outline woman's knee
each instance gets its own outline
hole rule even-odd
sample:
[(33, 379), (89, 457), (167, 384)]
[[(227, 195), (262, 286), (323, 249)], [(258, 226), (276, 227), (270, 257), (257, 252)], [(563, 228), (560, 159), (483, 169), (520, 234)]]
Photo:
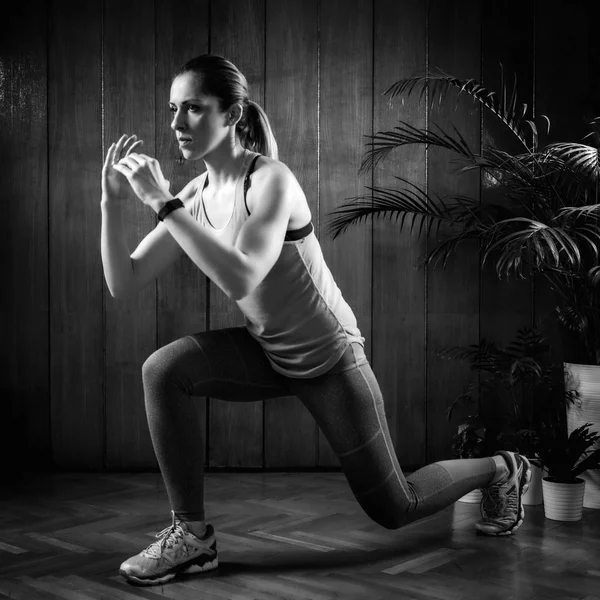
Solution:
[(417, 509), (418, 503), (414, 490), (410, 484), (404, 484), (401, 478), (394, 476), (389, 476), (372, 482), (370, 489), (361, 493), (357, 493), (356, 489), (352, 489), (361, 507), (369, 518), (384, 528), (392, 530), (398, 529), (410, 522), (412, 516)]
[[(191, 393), (190, 385), (193, 374), (189, 372), (191, 368), (195, 371), (203, 368), (201, 358), (195, 355), (197, 349), (193, 341), (186, 338), (181, 338), (158, 349), (149, 356), (142, 365), (142, 381), (145, 389), (156, 388), (176, 388), (187, 393)], [(197, 373), (193, 377), (198, 378)]]
[(379, 498), (373, 498), (369, 499), (361, 498), (358, 501), (366, 515), (373, 521), (384, 528), (391, 530), (399, 529), (407, 523), (410, 510), (409, 506), (399, 503), (396, 498), (391, 502), (387, 502)]

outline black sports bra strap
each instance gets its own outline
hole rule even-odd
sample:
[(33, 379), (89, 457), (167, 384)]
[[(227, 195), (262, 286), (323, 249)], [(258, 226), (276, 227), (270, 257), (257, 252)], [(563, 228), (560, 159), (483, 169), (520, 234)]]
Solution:
[(249, 177), (253, 170), (257, 159), (262, 155), (257, 154), (252, 160), (249, 166), (245, 177), (244, 184), (244, 189), (243, 193), (244, 197), (244, 202), (249, 216), (251, 211), (249, 211), (246, 199), (247, 191), (249, 187), (250, 183)]

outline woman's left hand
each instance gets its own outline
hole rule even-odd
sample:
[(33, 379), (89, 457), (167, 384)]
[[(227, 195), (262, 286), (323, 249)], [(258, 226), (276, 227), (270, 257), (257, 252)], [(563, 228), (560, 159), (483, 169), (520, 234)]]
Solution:
[(120, 160), (112, 167), (126, 177), (133, 190), (143, 203), (151, 207), (157, 203), (163, 202), (172, 198), (169, 192), (170, 182), (166, 180), (162, 172), (160, 165), (157, 160), (144, 154), (136, 153), (131, 153)]

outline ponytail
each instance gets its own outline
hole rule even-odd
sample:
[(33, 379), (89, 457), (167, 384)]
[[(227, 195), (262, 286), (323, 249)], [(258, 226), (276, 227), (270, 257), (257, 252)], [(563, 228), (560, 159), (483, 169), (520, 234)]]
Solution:
[(238, 132), (242, 146), (247, 149), (264, 155), (274, 159), (278, 159), (278, 147), (268, 117), (262, 108), (255, 102), (249, 100), (245, 113), (237, 126)]

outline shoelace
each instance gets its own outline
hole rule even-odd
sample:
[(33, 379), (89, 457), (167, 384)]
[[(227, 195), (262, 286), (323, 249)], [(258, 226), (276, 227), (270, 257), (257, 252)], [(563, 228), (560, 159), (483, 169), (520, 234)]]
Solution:
[(484, 492), (484, 498), (481, 507), (483, 516), (494, 518), (501, 514), (502, 503), (501, 501), (500, 492), (501, 484), (497, 484), (488, 487)]
[(185, 532), (181, 526), (180, 522), (175, 520), (175, 514), (172, 510), (172, 524), (155, 535), (158, 541), (154, 542), (144, 550), (144, 554), (152, 558), (160, 558), (162, 551), (166, 548), (170, 548), (175, 545), (178, 541), (184, 537)]

